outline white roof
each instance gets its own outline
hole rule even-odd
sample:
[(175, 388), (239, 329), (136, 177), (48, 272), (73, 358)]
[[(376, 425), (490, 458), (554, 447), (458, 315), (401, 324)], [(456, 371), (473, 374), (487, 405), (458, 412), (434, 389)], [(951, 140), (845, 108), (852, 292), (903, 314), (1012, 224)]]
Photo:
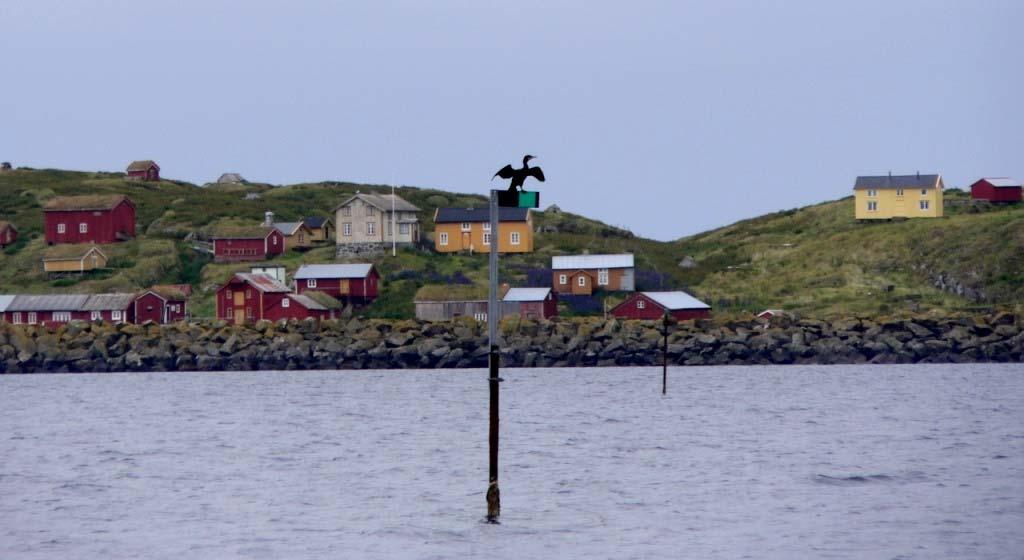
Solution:
[(11, 304), (16, 296), (14, 295), (0, 295), (0, 313), (5, 312), (10, 304)]
[(552, 257), (552, 269), (557, 270), (567, 270), (617, 268), (630, 268), (634, 267), (634, 254), (594, 254), (592, 255), (580, 255), (558, 256)]
[(992, 186), (997, 187), (1021, 187), (1022, 185), (1021, 181), (1018, 181), (1010, 178), (1004, 177), (997, 178), (985, 178), (983, 179), (992, 185)]
[(644, 295), (668, 310), (693, 309), (710, 309), (710, 306), (683, 291), (672, 291), (670, 292), (640, 292)]
[(546, 300), (551, 290), (550, 288), (510, 288), (503, 298), (503, 301), (514, 302), (523, 302), (542, 301)]
[(359, 263), (357, 264), (314, 264), (301, 266), (294, 276), (295, 279), (321, 279), (344, 278), (364, 278), (368, 276), (373, 265), (368, 263)]

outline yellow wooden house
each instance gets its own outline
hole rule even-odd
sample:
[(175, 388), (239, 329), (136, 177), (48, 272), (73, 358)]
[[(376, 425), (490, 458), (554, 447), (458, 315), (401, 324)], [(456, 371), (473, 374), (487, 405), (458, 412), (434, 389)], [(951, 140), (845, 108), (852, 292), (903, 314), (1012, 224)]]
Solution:
[[(465, 252), (476, 253), (489, 253), (493, 241), (490, 229), (489, 208), (438, 208), (435, 213), (434, 247), (437, 252), (444, 253)], [(503, 207), (499, 209), (499, 236), (498, 243), (499, 253), (528, 253), (534, 250), (532, 213), (530, 209)]]
[(83, 273), (106, 267), (109, 258), (94, 245), (84, 244), (86, 245), (57, 245), (46, 249), (42, 260), (44, 272), (51, 274)]
[(854, 188), (855, 200), (855, 220), (884, 220), (898, 218), (935, 218), (943, 216), (943, 182), (940, 174), (918, 174), (911, 175), (857, 176)]

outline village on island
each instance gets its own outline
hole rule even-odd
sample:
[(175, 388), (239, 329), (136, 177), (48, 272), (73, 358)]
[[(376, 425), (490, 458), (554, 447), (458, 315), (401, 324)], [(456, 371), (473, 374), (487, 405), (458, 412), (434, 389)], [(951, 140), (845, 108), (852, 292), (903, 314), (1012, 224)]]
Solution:
[[(438, 207), (431, 217), (398, 195), (356, 192), (328, 208), (308, 208), (309, 215), (293, 221), (277, 221), (271, 207), (261, 216), (252, 216), (251, 224), (216, 227), (191, 240), (194, 250), (209, 255), (213, 262), (237, 265), (235, 272), (215, 291), (215, 318), (235, 324), (263, 321), (338, 319), (372, 303), (387, 288), (374, 260), (397, 248), (415, 248), (440, 254), (486, 255), (496, 243), (499, 254), (533, 253), (536, 228), (532, 208), (500, 208), (499, 239), (492, 238), (486, 207)], [(501, 315), (541, 321), (558, 315), (559, 298), (590, 295), (600, 291), (617, 293), (621, 302), (595, 313), (624, 319), (657, 320), (667, 316), (682, 320), (710, 317), (711, 305), (684, 291), (637, 291), (635, 253), (565, 254), (550, 257), (550, 277), (522, 286), (501, 285)], [(128, 189), (124, 194), (53, 196), (42, 205), (46, 250), (38, 266), (52, 278), (88, 274), (108, 267), (107, 246), (136, 238), (136, 205)], [(157, 284), (136, 292), (83, 294), (62, 292), (0, 295), (0, 320), (13, 324), (58, 326), (75, 320), (166, 324), (193, 318), (189, 305), (194, 287), (188, 284)], [(943, 181), (940, 174), (888, 175), (857, 177), (853, 185), (855, 215), (849, 219), (861, 221), (943, 217)], [(469, 286), (426, 286), (414, 296), (415, 318), (426, 321), (446, 321), (462, 317), (487, 322), (487, 295)], [(996, 203), (1021, 202), (1021, 182), (1006, 178), (980, 178), (970, 188), (971, 198)], [(292, 270), (274, 261), (285, 253), (335, 245), (334, 261), (302, 264)], [(160, 181), (160, 168), (154, 160), (133, 161), (125, 170), (126, 183)], [(9, 246), (18, 240), (18, 224), (0, 220), (0, 245)], [(224, 174), (218, 182), (243, 183), (239, 174)], [(766, 318), (784, 312), (778, 309), (765, 309)], [(429, 239), (423, 230), (433, 228)]]

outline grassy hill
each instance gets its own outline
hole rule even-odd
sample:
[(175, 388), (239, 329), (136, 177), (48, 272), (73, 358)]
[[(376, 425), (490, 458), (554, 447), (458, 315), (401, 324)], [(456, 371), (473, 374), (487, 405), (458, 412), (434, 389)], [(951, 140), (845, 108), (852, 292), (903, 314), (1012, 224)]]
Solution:
[[(978, 208), (967, 204), (964, 193), (948, 192), (947, 218), (862, 225), (853, 222), (852, 198), (760, 217), (673, 242), (652, 241), (593, 220), (553, 209), (535, 214), (538, 233), (533, 254), (502, 257), (503, 279), (519, 286), (550, 282), (550, 257), (559, 254), (633, 251), (636, 255), (638, 288), (650, 290), (684, 288), (724, 311), (750, 311), (780, 307), (820, 316), (853, 313), (869, 315), (903, 311), (953, 312), (994, 305), (1011, 306), (1024, 299), (1024, 208)], [(194, 316), (212, 316), (212, 292), (234, 271), (247, 269), (247, 265), (214, 264), (192, 249), (185, 236), (221, 224), (258, 224), (267, 209), (283, 222), (309, 215), (330, 216), (335, 205), (356, 192), (390, 192), (388, 187), (337, 182), (276, 186), (257, 184), (201, 187), (184, 182), (130, 183), (119, 173), (21, 169), (0, 174), (0, 219), (13, 221), (22, 233), (20, 241), (0, 254), (0, 293), (130, 291), (156, 283), (185, 282), (196, 288), (191, 307)], [(111, 258), (109, 270), (80, 279), (49, 280), (42, 272), (42, 203), (55, 195), (126, 193), (136, 202), (139, 237), (134, 241), (103, 247)], [(412, 317), (414, 294), (425, 285), (484, 285), (487, 277), (485, 255), (442, 255), (411, 249), (375, 259), (385, 281), (382, 297), (364, 313), (374, 317)], [(441, 206), (484, 206), (485, 197), (403, 186), (397, 193), (422, 209), (423, 231), (430, 233), (434, 209)], [(289, 253), (274, 261), (293, 271), (302, 263), (333, 261), (332, 246), (301, 253)], [(600, 301), (588, 306), (565, 308), (565, 312), (601, 309)], [(685, 268), (678, 265), (688, 255), (694, 264)], [(622, 298), (612, 293), (609, 305)]]

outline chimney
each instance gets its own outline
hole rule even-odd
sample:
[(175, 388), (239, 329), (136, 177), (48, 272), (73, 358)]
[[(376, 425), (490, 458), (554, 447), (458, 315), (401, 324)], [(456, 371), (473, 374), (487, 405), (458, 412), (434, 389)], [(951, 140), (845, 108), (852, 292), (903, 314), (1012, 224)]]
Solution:
[(274, 213), (271, 211), (265, 211), (265, 217), (264, 226), (271, 227), (274, 223)]
[(920, 180), (920, 174), (919, 170), (916, 172), (916, 176), (917, 180)]

